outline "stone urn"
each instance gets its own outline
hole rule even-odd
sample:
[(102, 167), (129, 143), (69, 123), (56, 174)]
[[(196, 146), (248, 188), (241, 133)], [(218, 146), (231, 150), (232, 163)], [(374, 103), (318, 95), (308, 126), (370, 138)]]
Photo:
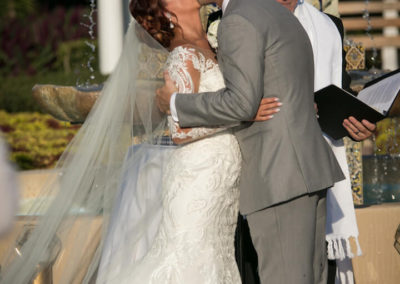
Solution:
[(35, 99), (43, 110), (58, 119), (64, 121), (68, 121), (74, 123), (83, 123), (95, 102), (99, 96), (103, 85), (97, 85), (90, 88), (82, 88), (70, 86), (63, 86), (47, 84), (45, 85), (36, 84), (32, 89), (33, 95)]

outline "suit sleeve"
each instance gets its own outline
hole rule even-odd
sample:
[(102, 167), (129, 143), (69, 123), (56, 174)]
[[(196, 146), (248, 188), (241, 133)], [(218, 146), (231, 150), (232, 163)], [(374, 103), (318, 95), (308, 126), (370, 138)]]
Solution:
[(259, 104), (262, 97), (263, 89), (264, 56), (263, 39), (252, 24), (242, 17), (237, 15), (229, 15), (221, 21), (218, 33), (218, 40), (219, 46), (218, 59), (225, 81), (226, 88), (220, 90), (216, 92), (202, 93), (193, 95), (177, 94), (176, 99), (176, 106), (180, 127), (212, 126), (228, 125), (242, 121), (248, 121), (253, 119), (258, 109)]

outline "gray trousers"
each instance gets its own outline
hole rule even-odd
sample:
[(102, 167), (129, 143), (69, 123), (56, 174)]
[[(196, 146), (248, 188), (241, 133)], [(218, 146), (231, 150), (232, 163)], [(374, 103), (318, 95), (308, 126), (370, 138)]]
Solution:
[(327, 282), (327, 253), (325, 239), (326, 207), (326, 189), (316, 193), (301, 196), (292, 200), (255, 212), (246, 216), (249, 226), (252, 240), (257, 253), (258, 261), (258, 268), (261, 284), (314, 284)]

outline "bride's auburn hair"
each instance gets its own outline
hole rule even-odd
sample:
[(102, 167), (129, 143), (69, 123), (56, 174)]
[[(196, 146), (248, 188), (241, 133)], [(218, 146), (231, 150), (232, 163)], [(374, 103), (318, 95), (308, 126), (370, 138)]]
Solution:
[(138, 23), (144, 27), (150, 35), (154, 38), (165, 47), (168, 48), (174, 36), (174, 29), (170, 27), (170, 19), (166, 15), (170, 15), (176, 18), (176, 16), (168, 10), (165, 6), (164, 0), (131, 0), (129, 7), (131, 13)]

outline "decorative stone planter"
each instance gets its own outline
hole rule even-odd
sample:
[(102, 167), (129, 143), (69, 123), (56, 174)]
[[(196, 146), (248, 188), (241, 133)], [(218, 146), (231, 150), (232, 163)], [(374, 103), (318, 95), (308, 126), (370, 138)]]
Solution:
[(71, 86), (43, 85), (35, 85), (33, 88), (33, 96), (43, 110), (58, 119), (64, 121), (68, 121), (74, 123), (83, 123), (100, 93), (102, 86), (98, 86), (94, 88), (84, 89)]

